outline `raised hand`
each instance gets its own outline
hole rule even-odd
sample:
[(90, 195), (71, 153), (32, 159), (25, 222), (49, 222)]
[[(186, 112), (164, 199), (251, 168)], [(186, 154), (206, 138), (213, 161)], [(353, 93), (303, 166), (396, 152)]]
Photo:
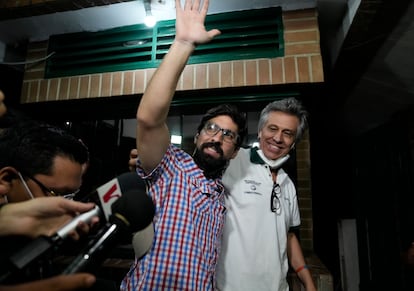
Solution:
[(185, 3), (184, 8), (182, 8), (180, 0), (176, 0), (176, 35), (175, 40), (181, 42), (188, 43), (194, 46), (198, 44), (206, 43), (210, 41), (216, 36), (220, 34), (220, 31), (217, 29), (213, 29), (207, 32), (204, 24), (205, 19), (208, 10), (209, 0), (204, 0), (200, 8), (200, 0), (186, 0)]

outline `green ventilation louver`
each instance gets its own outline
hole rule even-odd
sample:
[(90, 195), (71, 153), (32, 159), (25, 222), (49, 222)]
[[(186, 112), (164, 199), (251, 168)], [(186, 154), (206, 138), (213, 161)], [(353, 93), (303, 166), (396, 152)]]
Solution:
[[(87, 32), (50, 36), (48, 53), (56, 52), (46, 63), (45, 77), (48, 78), (117, 71), (150, 68), (157, 67), (168, 50), (175, 37), (175, 20), (160, 21), (154, 28), (149, 28), (144, 25), (134, 25), (97, 32)], [(283, 36), (282, 12), (280, 7), (269, 8), (208, 15), (206, 19), (206, 29), (217, 28), (223, 33), (210, 43), (198, 46), (188, 62), (191, 64), (242, 59), (282, 57), (284, 53)]]

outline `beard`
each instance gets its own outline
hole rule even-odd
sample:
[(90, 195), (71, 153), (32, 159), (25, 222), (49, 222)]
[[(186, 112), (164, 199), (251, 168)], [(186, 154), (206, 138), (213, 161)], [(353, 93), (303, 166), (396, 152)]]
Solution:
[[(200, 148), (196, 148), (193, 156), (194, 160), (198, 166), (202, 169), (207, 179), (211, 179), (220, 178), (228, 164), (228, 160), (224, 159), (223, 154), (224, 154), (220, 146), (220, 143), (209, 142), (201, 145)], [(209, 155), (204, 153), (204, 149), (210, 147), (215, 149), (217, 153), (221, 156), (218, 158), (214, 158)]]

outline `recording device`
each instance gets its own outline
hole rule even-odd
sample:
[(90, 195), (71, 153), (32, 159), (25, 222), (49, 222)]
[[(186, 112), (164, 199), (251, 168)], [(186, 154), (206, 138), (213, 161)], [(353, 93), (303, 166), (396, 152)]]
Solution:
[[(83, 221), (87, 223), (95, 216), (100, 216), (102, 213), (107, 215), (106, 209), (111, 205), (126, 192), (131, 191), (138, 191), (145, 192), (145, 183), (134, 173), (124, 173), (101, 186), (95, 191), (88, 195), (89, 197), (99, 195), (103, 197), (100, 204), (102, 208), (102, 210), (97, 206), (93, 209), (87, 212), (81, 214), (73, 219), (61, 228), (53, 236), (41, 236), (35, 239), (9, 258), (9, 272), (0, 278), (0, 282), (2, 282), (15, 272), (21, 271), (33, 262), (53, 249), (59, 247), (63, 242), (71, 231), (75, 230), (79, 222)], [(154, 207), (151, 200), (152, 209)], [(141, 227), (143, 228), (149, 224), (147, 224)], [(145, 194), (149, 200), (151, 199)]]
[(88, 245), (72, 262), (63, 272), (63, 274), (70, 274), (80, 272), (93, 272), (103, 261), (111, 250), (119, 243), (130, 243), (132, 238), (132, 233), (142, 230), (151, 225), (155, 212), (155, 208), (151, 198), (146, 193), (146, 191), (135, 189), (125, 193), (117, 200), (112, 205), (112, 213), (109, 218), (109, 222), (105, 226)]
[(101, 215), (101, 211), (99, 207), (100, 206), (95, 206), (93, 209), (87, 212), (81, 214), (74, 218), (68, 223), (58, 230), (56, 234), (50, 238), (52, 241), (65, 239), (71, 231), (75, 230), (79, 222), (82, 221), (88, 224), (90, 223), (91, 219), (95, 216), (99, 216)]

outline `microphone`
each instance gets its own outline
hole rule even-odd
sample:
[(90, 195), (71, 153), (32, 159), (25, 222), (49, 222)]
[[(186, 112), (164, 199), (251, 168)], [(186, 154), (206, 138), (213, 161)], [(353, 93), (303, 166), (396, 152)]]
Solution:
[[(146, 189), (146, 184), (141, 178), (137, 178), (136, 172), (127, 172), (99, 187), (96, 191), (86, 197), (95, 196), (93, 201), (101, 205), (107, 222), (112, 212), (111, 205), (121, 196), (120, 192), (125, 192), (122, 190), (126, 188), (128, 189), (133, 186), (140, 189)], [(132, 243), (133, 250), (136, 257), (139, 258), (146, 254), (152, 245), (154, 234), (153, 224), (151, 223), (143, 229), (133, 234)], [(129, 249), (131, 242), (129, 242), (127, 246), (121, 246), (121, 249)]]
[[(21, 270), (53, 248), (61, 244), (71, 231), (75, 230), (79, 222), (82, 221), (89, 223), (93, 216), (98, 216), (102, 213), (99, 207), (95, 205), (95, 208), (76, 217), (57, 231), (57, 233), (49, 237), (47, 236), (41, 236), (37, 238), (9, 258), (9, 262), (12, 270)], [(146, 187), (142, 179), (139, 178), (136, 173), (128, 172), (129, 173), (124, 173), (101, 186), (95, 191), (88, 195), (88, 197), (97, 193), (101, 197), (102, 195), (101, 204), (103, 213), (109, 217), (107, 209), (122, 195), (122, 193), (136, 189), (140, 189), (145, 191)], [(10, 270), (9, 275), (12, 274)]]
[(81, 214), (74, 218), (68, 223), (58, 230), (56, 234), (52, 237), (51, 238), (52, 241), (55, 241), (54, 237), (57, 237), (57, 239), (62, 240), (66, 238), (71, 231), (75, 230), (79, 222), (82, 221), (86, 223), (89, 223), (93, 217), (102, 215), (99, 206), (96, 205), (93, 209), (87, 212)]
[(140, 260), (143, 256), (147, 254), (151, 247), (153, 242), (154, 234), (154, 227), (152, 222), (148, 226), (141, 230), (136, 232), (133, 236), (132, 241), (132, 246), (134, 251), (135, 257)]
[(91, 200), (96, 203), (100, 205), (107, 222), (112, 212), (111, 209), (112, 204), (126, 192), (135, 189), (146, 189), (146, 185), (144, 181), (137, 174), (133, 172), (126, 172), (116, 177), (104, 184), (99, 187), (93, 192), (86, 196), (82, 201), (86, 201)]
[(78, 256), (72, 262), (63, 272), (63, 274), (71, 274), (79, 272), (93, 272), (103, 261), (109, 251), (111, 251), (116, 244), (130, 242), (133, 233), (144, 229), (151, 225), (155, 212), (155, 207), (151, 198), (147, 195), (146, 191), (136, 189), (125, 193), (117, 200), (112, 204), (112, 213), (107, 224)]

